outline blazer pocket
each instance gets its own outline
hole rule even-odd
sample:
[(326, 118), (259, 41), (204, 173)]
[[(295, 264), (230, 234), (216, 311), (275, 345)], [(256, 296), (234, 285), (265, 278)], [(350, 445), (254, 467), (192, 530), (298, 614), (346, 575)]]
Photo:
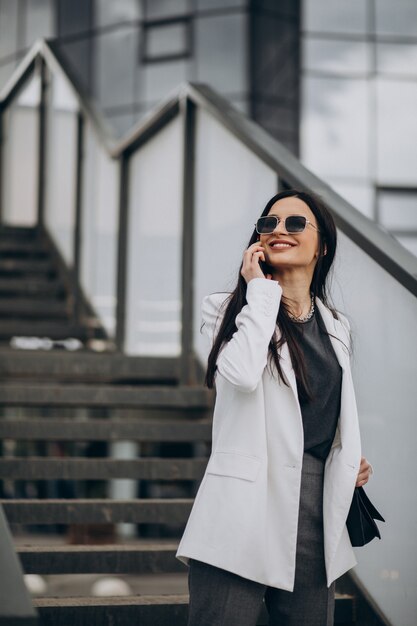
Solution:
[(259, 458), (232, 452), (225, 452), (217, 451), (212, 454), (208, 463), (206, 473), (216, 475), (233, 477), (243, 479), (249, 481), (255, 481), (257, 477), (261, 463)]

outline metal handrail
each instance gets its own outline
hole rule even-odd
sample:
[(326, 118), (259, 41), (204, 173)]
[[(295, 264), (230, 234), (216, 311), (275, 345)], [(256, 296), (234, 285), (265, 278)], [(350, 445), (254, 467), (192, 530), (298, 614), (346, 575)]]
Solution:
[(38, 616), (37, 612), (33, 606), (30, 595), (24, 581), (22, 568), (14, 547), (13, 541), (7, 521), (4, 515), (2, 506), (0, 504), (0, 578), (2, 582), (0, 586), (0, 625), (6, 625), (36, 626), (38, 623)]
[(0, 111), (5, 108), (34, 69), (37, 58), (41, 58), (51, 70), (61, 73), (66, 79), (79, 103), (80, 109), (92, 124), (100, 141), (112, 158), (118, 159), (134, 152), (179, 113), (181, 101), (188, 100), (212, 115), (265, 163), (277, 173), (278, 177), (293, 187), (310, 190), (321, 195), (330, 208), (339, 229), (407, 289), (417, 297), (417, 258), (406, 249), (385, 229), (356, 209), (326, 183), (303, 166), (293, 154), (258, 125), (247, 118), (208, 86), (189, 83), (183, 84), (160, 104), (154, 108), (131, 130), (121, 139), (116, 141), (108, 125), (92, 101), (87, 97), (68, 64), (61, 54), (54, 41), (39, 40), (32, 47), (0, 94)]

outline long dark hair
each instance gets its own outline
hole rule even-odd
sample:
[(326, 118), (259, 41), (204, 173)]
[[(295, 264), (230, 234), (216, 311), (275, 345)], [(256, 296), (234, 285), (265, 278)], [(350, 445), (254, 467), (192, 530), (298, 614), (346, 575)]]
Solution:
[[(323, 200), (318, 195), (292, 189), (277, 193), (269, 200), (260, 216), (266, 216), (274, 204), (279, 200), (290, 197), (296, 197), (305, 202), (316, 217), (319, 231), (319, 254), (315, 267), (310, 287), (310, 292), (321, 300), (331, 311), (334, 317), (338, 319), (337, 311), (330, 305), (327, 290), (328, 275), (335, 256), (337, 241), (337, 233), (334, 221)], [(272, 337), (268, 349), (268, 355), (275, 363), (279, 377), (288, 387), (280, 365), (279, 349), (287, 341), (290, 355), (297, 382), (298, 392), (300, 400), (308, 400), (312, 398), (312, 393), (307, 379), (305, 363), (298, 339), (303, 331), (303, 324), (292, 323), (288, 315), (288, 300), (283, 296), (277, 317), (277, 322), (280, 332), (280, 336), (277, 342)], [(217, 357), (224, 342), (228, 342), (236, 331), (235, 318), (247, 302), (246, 298), (247, 284), (241, 273), (243, 259), (239, 269), (239, 274), (236, 288), (228, 297), (228, 302), (222, 322), (208, 358), (205, 383), (209, 388), (213, 388)], [(247, 247), (258, 241), (258, 234), (254, 228)], [(321, 317), (317, 315), (317, 321), (321, 332), (328, 334)], [(269, 266), (263, 263), (263, 271), (271, 273)]]

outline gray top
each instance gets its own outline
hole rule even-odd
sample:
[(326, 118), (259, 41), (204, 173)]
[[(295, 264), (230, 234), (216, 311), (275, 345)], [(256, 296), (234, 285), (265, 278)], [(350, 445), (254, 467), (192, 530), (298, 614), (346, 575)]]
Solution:
[(319, 318), (324, 328), (324, 323), (318, 310), (316, 309), (311, 319), (305, 323), (294, 322), (301, 329), (299, 343), (305, 359), (308, 380), (313, 394), (313, 399), (309, 401), (300, 400), (304, 431), (304, 450), (323, 460), (328, 456), (334, 437), (340, 412), (342, 373), (343, 371), (338, 361), (329, 337), (320, 330), (317, 319)]

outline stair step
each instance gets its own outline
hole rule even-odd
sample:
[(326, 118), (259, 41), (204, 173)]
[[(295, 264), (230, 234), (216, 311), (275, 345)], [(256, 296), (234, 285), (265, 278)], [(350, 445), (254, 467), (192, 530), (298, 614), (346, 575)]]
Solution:
[(76, 546), (26, 546), (18, 547), (17, 551), (26, 574), (106, 574), (165, 573), (180, 573), (186, 571), (186, 566), (175, 557), (178, 544), (174, 543), (143, 542), (137, 545), (122, 545), (118, 544), (101, 546), (84, 545)]
[(56, 270), (50, 260), (40, 259), (35, 258), (30, 260), (24, 259), (10, 259), (0, 258), (0, 276), (4, 277), (13, 276), (21, 276), (37, 274), (43, 275), (48, 277), (52, 277), (56, 275)]
[(68, 309), (68, 305), (66, 301), (48, 298), (45, 298), (41, 300), (32, 298), (23, 298), (18, 298), (0, 299), (0, 320), (2, 316), (27, 317), (34, 321), (39, 317), (42, 321), (51, 318), (66, 318), (72, 313)]
[(7, 239), (16, 238), (20, 240), (32, 240), (38, 238), (38, 232), (36, 227), (28, 227), (5, 225), (0, 225), (0, 239)]
[(38, 381), (45, 377), (50, 381), (57, 379), (105, 382), (113, 382), (127, 380), (137, 380), (159, 382), (177, 382), (179, 377), (179, 358), (145, 357), (129, 357), (119, 353), (108, 353), (104, 356), (100, 353), (87, 352), (63, 353), (5, 349), (0, 351), (0, 377), (36, 377)]
[(88, 597), (68, 598), (43, 598), (34, 600), (34, 606), (38, 609), (41, 620), (41, 626), (62, 626), (70, 624), (74, 626), (97, 624), (104, 626), (131, 626), (136, 623), (145, 626), (186, 626), (188, 611), (188, 595), (165, 595), (155, 596), (143, 595), (138, 596), (99, 598)]
[(156, 499), (150, 498), (148, 499), (120, 500), (100, 499), (56, 499), (40, 500), (36, 499), (10, 500), (0, 500), (2, 506), (9, 523), (30, 524), (80, 524), (91, 523), (95, 524), (122, 523), (166, 523), (176, 525), (185, 524), (191, 511), (193, 500), (186, 498), (165, 498)]
[(41, 258), (49, 256), (49, 251), (44, 247), (42, 243), (36, 240), (24, 239), (14, 237), (9, 239), (0, 238), (0, 255), (4, 258), (5, 256), (18, 258), (33, 257)]
[(27, 337), (46, 337), (56, 340), (71, 338), (76, 338), (81, 341), (85, 341), (92, 338), (104, 338), (104, 331), (98, 327), (88, 327), (63, 321), (39, 320), (28, 320), (0, 319), (0, 340), (8, 340), (12, 337), (18, 337), (22, 336)]
[(212, 396), (211, 391), (203, 387), (192, 387), (180, 386), (176, 387), (160, 386), (140, 386), (118, 385), (57, 384), (39, 383), (35, 384), (31, 383), (24, 385), (15, 382), (9, 383), (1, 382), (0, 387), (0, 405), (29, 406), (47, 405), (52, 406), (84, 406), (125, 407), (129, 406), (142, 407), (150, 407), (205, 408), (212, 404)]
[(7, 278), (0, 278), (0, 299), (9, 296), (29, 296), (41, 298), (42, 297), (52, 297), (50, 296), (62, 297), (65, 293), (65, 288), (63, 284), (56, 280), (52, 280), (35, 278), (29, 279), (20, 277)]
[(149, 442), (174, 442), (197, 441), (210, 441), (212, 424), (211, 419), (196, 420), (198, 419), (179, 420), (175, 412), (174, 419), (165, 419), (139, 420), (139, 416), (136, 420), (122, 419), (101, 419), (95, 418), (88, 421), (83, 421), (67, 419), (56, 419), (0, 420), (0, 439), (59, 441), (115, 441), (119, 440)]
[[(67, 624), (74, 626), (89, 626), (94, 623), (103, 626), (130, 626), (135, 623), (144, 626), (186, 626), (188, 617), (188, 607), (189, 597), (187, 593), (177, 595), (148, 595), (106, 598), (79, 597), (65, 598), (48, 598), (34, 599), (34, 605), (39, 611), (42, 626), (63, 626)], [(340, 596), (336, 593), (335, 612), (335, 625), (342, 624), (348, 625), (353, 623), (354, 604), (355, 600), (353, 596)], [(268, 614), (264, 603), (256, 626), (266, 626), (268, 622)]]
[(167, 481), (184, 480), (201, 480), (208, 461), (207, 457), (179, 458), (161, 458), (147, 457), (135, 459), (93, 458), (76, 457), (68, 458), (23, 457), (10, 459), (0, 458), (0, 479), (27, 480), (110, 480), (114, 479), (151, 480), (163, 480)]

